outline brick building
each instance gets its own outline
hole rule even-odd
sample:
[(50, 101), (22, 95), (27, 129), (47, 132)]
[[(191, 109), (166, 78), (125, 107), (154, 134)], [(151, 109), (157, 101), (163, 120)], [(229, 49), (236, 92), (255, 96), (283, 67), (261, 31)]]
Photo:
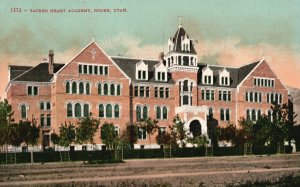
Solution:
[[(230, 123), (237, 124), (241, 116), (247, 117), (254, 121), (262, 114), (271, 115), (270, 105), (273, 100), (279, 103), (288, 103), (288, 91), (271, 69), (267, 62), (263, 59), (240, 67), (229, 67), (198, 63), (194, 43), (180, 24), (175, 36), (168, 39), (168, 52), (161, 54), (159, 60), (150, 60), (108, 56), (102, 48), (93, 40), (69, 62), (65, 64), (58, 64), (54, 62), (54, 51), (49, 51), (49, 58), (35, 67), (17, 66), (9, 66), (9, 83), (6, 90), (7, 98), (15, 111), (14, 118), (18, 120), (36, 119), (42, 128), (42, 135), (45, 145), (49, 144), (49, 135), (53, 132), (58, 133), (60, 125), (69, 121), (76, 124), (78, 118), (86, 116), (91, 112), (94, 117), (99, 117), (102, 125), (105, 122), (113, 122), (118, 132), (125, 128), (126, 123), (132, 123), (148, 117), (159, 120), (160, 131), (166, 130), (172, 123), (173, 117), (178, 114), (185, 122), (186, 128), (200, 128), (203, 134), (207, 134), (207, 116), (211, 116), (217, 121), (219, 126), (224, 127)], [(151, 136), (151, 141), (141, 129), (138, 144), (148, 146), (155, 143), (155, 136)], [(100, 131), (101, 125), (94, 139), (97, 145), (101, 147)], [(79, 145), (75, 149), (82, 149)]]

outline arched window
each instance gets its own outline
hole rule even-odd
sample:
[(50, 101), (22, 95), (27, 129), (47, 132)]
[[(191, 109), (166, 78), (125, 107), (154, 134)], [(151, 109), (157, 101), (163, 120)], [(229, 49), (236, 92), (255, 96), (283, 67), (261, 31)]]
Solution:
[(220, 111), (220, 115), (221, 121), (224, 121), (224, 116), (225, 118), (224, 113), (224, 109), (221, 109)]
[(185, 80), (183, 83), (183, 91), (188, 91), (188, 80)]
[(21, 117), (22, 119), (27, 118), (27, 109), (25, 105), (22, 105), (21, 108)]
[(51, 105), (50, 102), (47, 102), (46, 105), (46, 109), (49, 110), (51, 109)]
[(147, 106), (144, 106), (143, 109), (143, 119), (147, 119), (148, 117), (148, 110)]
[(90, 84), (88, 83), (86, 83), (86, 95), (90, 95)]
[(66, 82), (66, 93), (70, 93), (70, 83), (68, 82)]
[(72, 85), (72, 93), (77, 93), (77, 86), (76, 82), (73, 82)]
[(251, 112), (251, 117), (252, 121), (256, 121), (256, 111), (253, 109)]
[(167, 119), (168, 113), (167, 108), (165, 107), (163, 107), (163, 119)]
[(230, 121), (230, 113), (229, 109), (226, 109), (226, 121)]
[(116, 85), (112, 84), (110, 86), (110, 95), (115, 95), (115, 86)]
[(80, 82), (79, 85), (79, 94), (83, 94), (84, 92), (84, 86), (83, 82)]
[(88, 117), (89, 115), (89, 105), (88, 104), (84, 104), (84, 117)]
[(102, 87), (100, 86), (102, 86), (100, 82), (98, 85), (98, 95), (102, 95)]
[(260, 118), (261, 116), (261, 110), (258, 110), (257, 114), (257, 118)]
[(141, 117), (141, 108), (142, 107), (138, 106), (136, 108), (136, 115), (137, 121), (140, 121)]
[(72, 109), (72, 105), (70, 102), (67, 106), (67, 117), (72, 117), (72, 112), (73, 114)]
[(78, 103), (76, 103), (75, 106), (75, 117), (79, 118), (80, 116), (81, 118), (81, 105)]
[(118, 83), (117, 88), (117, 95), (120, 95), (121, 91), (121, 87)]
[(246, 115), (247, 118), (245, 119), (250, 120), (250, 111), (251, 110), (247, 109), (247, 117)]
[(161, 108), (158, 106), (156, 109), (156, 117), (157, 119), (161, 119)]
[(114, 116), (115, 118), (119, 118), (120, 116), (119, 109), (119, 105), (115, 105), (114, 110)]
[(40, 110), (44, 110), (45, 109), (44, 104), (43, 102), (40, 102)]
[(110, 104), (109, 103), (106, 107), (106, 117), (108, 118), (112, 118), (112, 105)]
[(104, 95), (108, 95), (108, 86), (106, 82), (104, 85)]
[(104, 117), (104, 106), (105, 105), (101, 104), (99, 106), (99, 117)]

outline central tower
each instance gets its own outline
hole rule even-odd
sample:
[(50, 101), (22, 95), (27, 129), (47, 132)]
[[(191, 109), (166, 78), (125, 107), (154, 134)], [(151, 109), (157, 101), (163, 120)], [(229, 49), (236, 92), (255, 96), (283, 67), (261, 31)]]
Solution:
[(165, 55), (166, 66), (168, 70), (176, 84), (176, 92), (178, 93), (178, 97), (175, 98), (177, 106), (188, 105), (197, 105), (197, 75), (198, 71), (197, 60), (197, 54), (194, 47), (194, 40), (189, 38), (188, 34), (186, 32), (181, 23), (180, 23), (178, 28), (174, 36), (174, 37), (169, 38), (168, 43), (168, 51)]

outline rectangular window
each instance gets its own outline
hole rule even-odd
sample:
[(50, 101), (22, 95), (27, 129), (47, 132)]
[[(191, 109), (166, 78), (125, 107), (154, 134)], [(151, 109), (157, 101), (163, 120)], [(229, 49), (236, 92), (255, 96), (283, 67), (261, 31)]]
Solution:
[(99, 70), (100, 72), (99, 71), (100, 75), (101, 75), (105, 74), (103, 73), (104, 71), (103, 70), (103, 66), (98, 67), (101, 69)]
[(201, 93), (202, 93), (202, 100), (205, 100), (205, 91), (203, 89)]
[(140, 87), (136, 86), (135, 85), (134, 90), (135, 96), (138, 97), (138, 93), (139, 89), (138, 88)]
[(166, 88), (165, 97), (167, 98), (171, 97), (170, 96), (169, 88)]
[(208, 76), (208, 84), (211, 84), (211, 76)]
[(89, 73), (87, 74), (92, 74), (93, 68), (93, 66), (91, 65), (89, 65)]
[(162, 79), (164, 82), (165, 78), (165, 73), (162, 73)]
[(100, 66), (94, 66), (94, 74), (97, 75), (98, 73), (98, 67)]
[(158, 72), (157, 75), (157, 80), (161, 80), (161, 72)]
[(143, 75), (142, 79), (146, 80), (146, 71), (142, 71)]
[(83, 65), (79, 64), (79, 73), (82, 74), (82, 66)]
[(43, 127), (44, 127), (45, 121), (45, 116), (46, 115), (42, 114), (40, 116), (40, 126)]
[(27, 89), (27, 95), (32, 95), (32, 86), (28, 86)]
[(38, 87), (36, 86), (28, 86), (27, 89), (27, 95), (38, 95)]
[(106, 65), (104, 68), (104, 75), (108, 75), (108, 67)]
[(146, 87), (146, 97), (150, 97), (150, 88), (148, 87)]
[(146, 140), (146, 135), (147, 133), (145, 129), (139, 128), (139, 132), (138, 139), (142, 140)]
[(141, 86), (140, 89), (140, 97), (144, 97), (144, 91), (145, 91), (143, 86)]
[(161, 86), (160, 91), (159, 95), (161, 95), (158, 97), (163, 98), (164, 98), (164, 88), (162, 87)]
[(87, 65), (84, 65), (83, 68), (83, 73), (86, 74), (88, 73)]
[(51, 125), (51, 114), (47, 114), (47, 127), (50, 127)]
[(155, 87), (155, 96), (157, 99), (158, 95), (158, 87)]
[(141, 79), (141, 71), (138, 71), (138, 79)]

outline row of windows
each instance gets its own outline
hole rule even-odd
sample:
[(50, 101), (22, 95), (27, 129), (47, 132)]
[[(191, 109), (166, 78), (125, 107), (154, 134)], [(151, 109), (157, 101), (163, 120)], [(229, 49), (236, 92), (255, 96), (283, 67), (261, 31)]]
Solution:
[[(209, 100), (214, 101), (215, 99), (215, 91), (213, 90), (202, 90), (202, 100)], [(231, 91), (219, 91), (219, 100), (222, 101), (231, 101)]]
[(67, 106), (67, 117), (74, 117), (79, 118), (84, 117), (88, 117), (90, 113), (89, 110), (90, 110), (89, 108), (89, 104), (81, 103), (68, 103)]
[(161, 87), (155, 87), (155, 91), (154, 96), (157, 98), (169, 98), (170, 96), (170, 92), (169, 88)]
[(147, 71), (143, 70), (138, 70), (138, 74), (137, 79), (140, 80), (147, 80), (147, 74), (146, 76)]
[(108, 66), (96, 65), (89, 65), (79, 64), (79, 72), (80, 74), (84, 74), (101, 75), (108, 75)]
[(38, 86), (27, 86), (27, 95), (32, 95), (30, 96), (38, 95)]
[(110, 104), (100, 104), (99, 107), (99, 117), (108, 118), (119, 118), (120, 116), (120, 106), (117, 104), (114, 105)]
[(254, 78), (254, 84), (255, 86), (270, 87), (274, 87), (274, 83), (275, 81), (274, 79), (262, 78)]
[(166, 81), (167, 79), (167, 72), (156, 72), (157, 75), (155, 76), (157, 76), (156, 79), (156, 80), (161, 81)]
[(253, 109), (252, 110), (248, 109), (247, 108), (246, 115), (247, 115), (246, 118), (247, 119), (254, 121), (257, 121), (258, 119), (262, 114), (260, 109), (257, 110)]
[(246, 101), (249, 102), (262, 102), (262, 93), (258, 92), (246, 92)]
[(40, 116), (40, 126), (43, 127), (50, 127), (51, 125), (51, 114), (46, 114), (48, 115), (42, 114)]
[(98, 86), (98, 94), (101, 95), (121, 95), (121, 88), (120, 84), (116, 83), (99, 83)]
[(67, 81), (66, 84), (66, 93), (79, 94), (83, 94), (90, 95), (90, 83), (88, 82), (84, 82), (78, 81), (80, 82), (72, 81), (73, 82)]
[(216, 99), (214, 97), (215, 91), (213, 90), (202, 90), (201, 94), (202, 92), (202, 100), (212, 100), (212, 101)]
[(282, 95), (278, 93), (267, 93), (267, 102), (270, 103), (276, 102), (277, 104), (281, 104), (282, 102)]
[(229, 81), (229, 77), (225, 76), (223, 76), (222, 75), (220, 84), (223, 85), (228, 86), (230, 82)]
[(41, 101), (40, 104), (40, 110), (51, 110), (51, 103), (48, 101), (43, 102), (45, 101)]
[(202, 83), (207, 84), (213, 84), (213, 76), (205, 75), (204, 78), (204, 82)]
[(146, 86), (135, 86), (134, 89), (134, 93), (135, 97), (150, 97), (150, 87)]

